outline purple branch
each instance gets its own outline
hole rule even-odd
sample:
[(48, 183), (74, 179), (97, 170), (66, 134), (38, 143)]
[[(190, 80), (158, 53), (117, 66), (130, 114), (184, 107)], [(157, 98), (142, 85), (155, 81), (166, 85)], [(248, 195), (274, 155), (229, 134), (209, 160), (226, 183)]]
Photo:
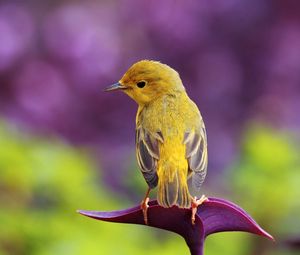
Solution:
[[(192, 255), (203, 255), (203, 251), (204, 241), (207, 236), (214, 233), (228, 231), (243, 231), (263, 236), (274, 241), (274, 238), (260, 227), (245, 211), (236, 205), (226, 200), (215, 198), (209, 198), (209, 200), (202, 204), (198, 209), (196, 217), (195, 225), (191, 225), (191, 210), (187, 209), (181, 209), (177, 207), (168, 208), (164, 208), (158, 205), (157, 201), (154, 200), (149, 202), (148, 218), (149, 226), (174, 232), (182, 236), (185, 240), (189, 248)], [(111, 222), (136, 224), (145, 225), (143, 218), (143, 213), (139, 206), (119, 211), (104, 212), (98, 211), (88, 211), (82, 210), (78, 211), (80, 214), (99, 220)]]

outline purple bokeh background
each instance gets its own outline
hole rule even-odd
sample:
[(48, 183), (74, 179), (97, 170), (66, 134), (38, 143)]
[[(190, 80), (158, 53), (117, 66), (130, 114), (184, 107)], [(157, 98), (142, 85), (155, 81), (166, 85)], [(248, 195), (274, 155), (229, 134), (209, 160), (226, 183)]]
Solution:
[(169, 0), (161, 2), (132, 0), (118, 1), (11, 1), (0, 1), (0, 113), (2, 117), (24, 129), (43, 135), (57, 135), (74, 144), (94, 147), (106, 172), (106, 178), (116, 186), (122, 177), (120, 173), (120, 162), (132, 156), (134, 149), (134, 123), (136, 107), (135, 103), (122, 94), (107, 94), (102, 92), (103, 88), (117, 81), (131, 64), (140, 59), (154, 59), (170, 65), (180, 73), (189, 94), (199, 107), (205, 120), (209, 142), (209, 168), (210, 174), (218, 173), (227, 167), (237, 155), (239, 135), (248, 122), (254, 120), (263, 121), (280, 128), (299, 129), (300, 123), (300, 2), (294, 1), (241, 0), (190, 1), (173, 1)]

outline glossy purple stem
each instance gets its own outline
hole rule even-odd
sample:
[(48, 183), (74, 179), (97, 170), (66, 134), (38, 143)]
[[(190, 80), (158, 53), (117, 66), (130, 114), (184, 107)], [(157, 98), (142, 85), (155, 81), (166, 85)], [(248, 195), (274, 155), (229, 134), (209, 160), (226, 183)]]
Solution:
[[(191, 210), (187, 209), (181, 209), (175, 206), (171, 208), (164, 208), (158, 205), (157, 201), (155, 200), (149, 202), (148, 218), (149, 226), (174, 232), (182, 236), (185, 240), (189, 248), (192, 255), (202, 255), (203, 251), (204, 241), (207, 236), (214, 233), (228, 231), (243, 231), (263, 236), (272, 240), (274, 240), (272, 236), (265, 231), (242, 209), (236, 205), (226, 200), (215, 198), (208, 198), (210, 199), (198, 207), (196, 218), (195, 225), (191, 225)], [(136, 224), (145, 225), (142, 211), (139, 206), (138, 206), (124, 210), (107, 212), (78, 210), (78, 212), (83, 215), (99, 220), (111, 222)]]

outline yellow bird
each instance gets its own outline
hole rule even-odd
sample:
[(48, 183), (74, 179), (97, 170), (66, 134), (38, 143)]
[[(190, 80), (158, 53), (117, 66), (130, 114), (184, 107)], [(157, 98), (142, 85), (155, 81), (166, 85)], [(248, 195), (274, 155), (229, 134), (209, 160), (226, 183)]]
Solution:
[(145, 223), (148, 224), (147, 212), (150, 190), (158, 186), (157, 199), (160, 206), (167, 207), (171, 207), (175, 205), (181, 208), (192, 208), (192, 215), (191, 220), (194, 225), (197, 207), (207, 199), (203, 194), (199, 200), (191, 195), (192, 191), (198, 192), (205, 178), (207, 169), (207, 140), (205, 126), (201, 115), (196, 105), (188, 96), (180, 78), (178, 73), (173, 69), (167, 65), (156, 61), (142, 60), (131, 66), (119, 81), (106, 89), (106, 91), (121, 90), (138, 103), (138, 109), (136, 117), (136, 154), (138, 163), (142, 173), (149, 187), (145, 197), (141, 204), (143, 210)]

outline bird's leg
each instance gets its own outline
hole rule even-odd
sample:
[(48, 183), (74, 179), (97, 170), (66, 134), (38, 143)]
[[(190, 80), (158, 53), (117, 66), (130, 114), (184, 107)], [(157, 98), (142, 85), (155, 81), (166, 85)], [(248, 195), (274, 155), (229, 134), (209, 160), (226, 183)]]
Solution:
[(146, 193), (145, 197), (141, 203), (141, 205), (140, 205), (143, 212), (144, 220), (145, 224), (148, 225), (148, 221), (147, 212), (149, 205), (148, 206), (149, 198), (149, 194), (151, 190), (149, 187)]
[(195, 223), (195, 218), (197, 211), (198, 206), (200, 206), (203, 202), (208, 201), (208, 198), (204, 195), (202, 195), (200, 199), (197, 199), (197, 197), (192, 198), (192, 214), (191, 219), (193, 226)]

